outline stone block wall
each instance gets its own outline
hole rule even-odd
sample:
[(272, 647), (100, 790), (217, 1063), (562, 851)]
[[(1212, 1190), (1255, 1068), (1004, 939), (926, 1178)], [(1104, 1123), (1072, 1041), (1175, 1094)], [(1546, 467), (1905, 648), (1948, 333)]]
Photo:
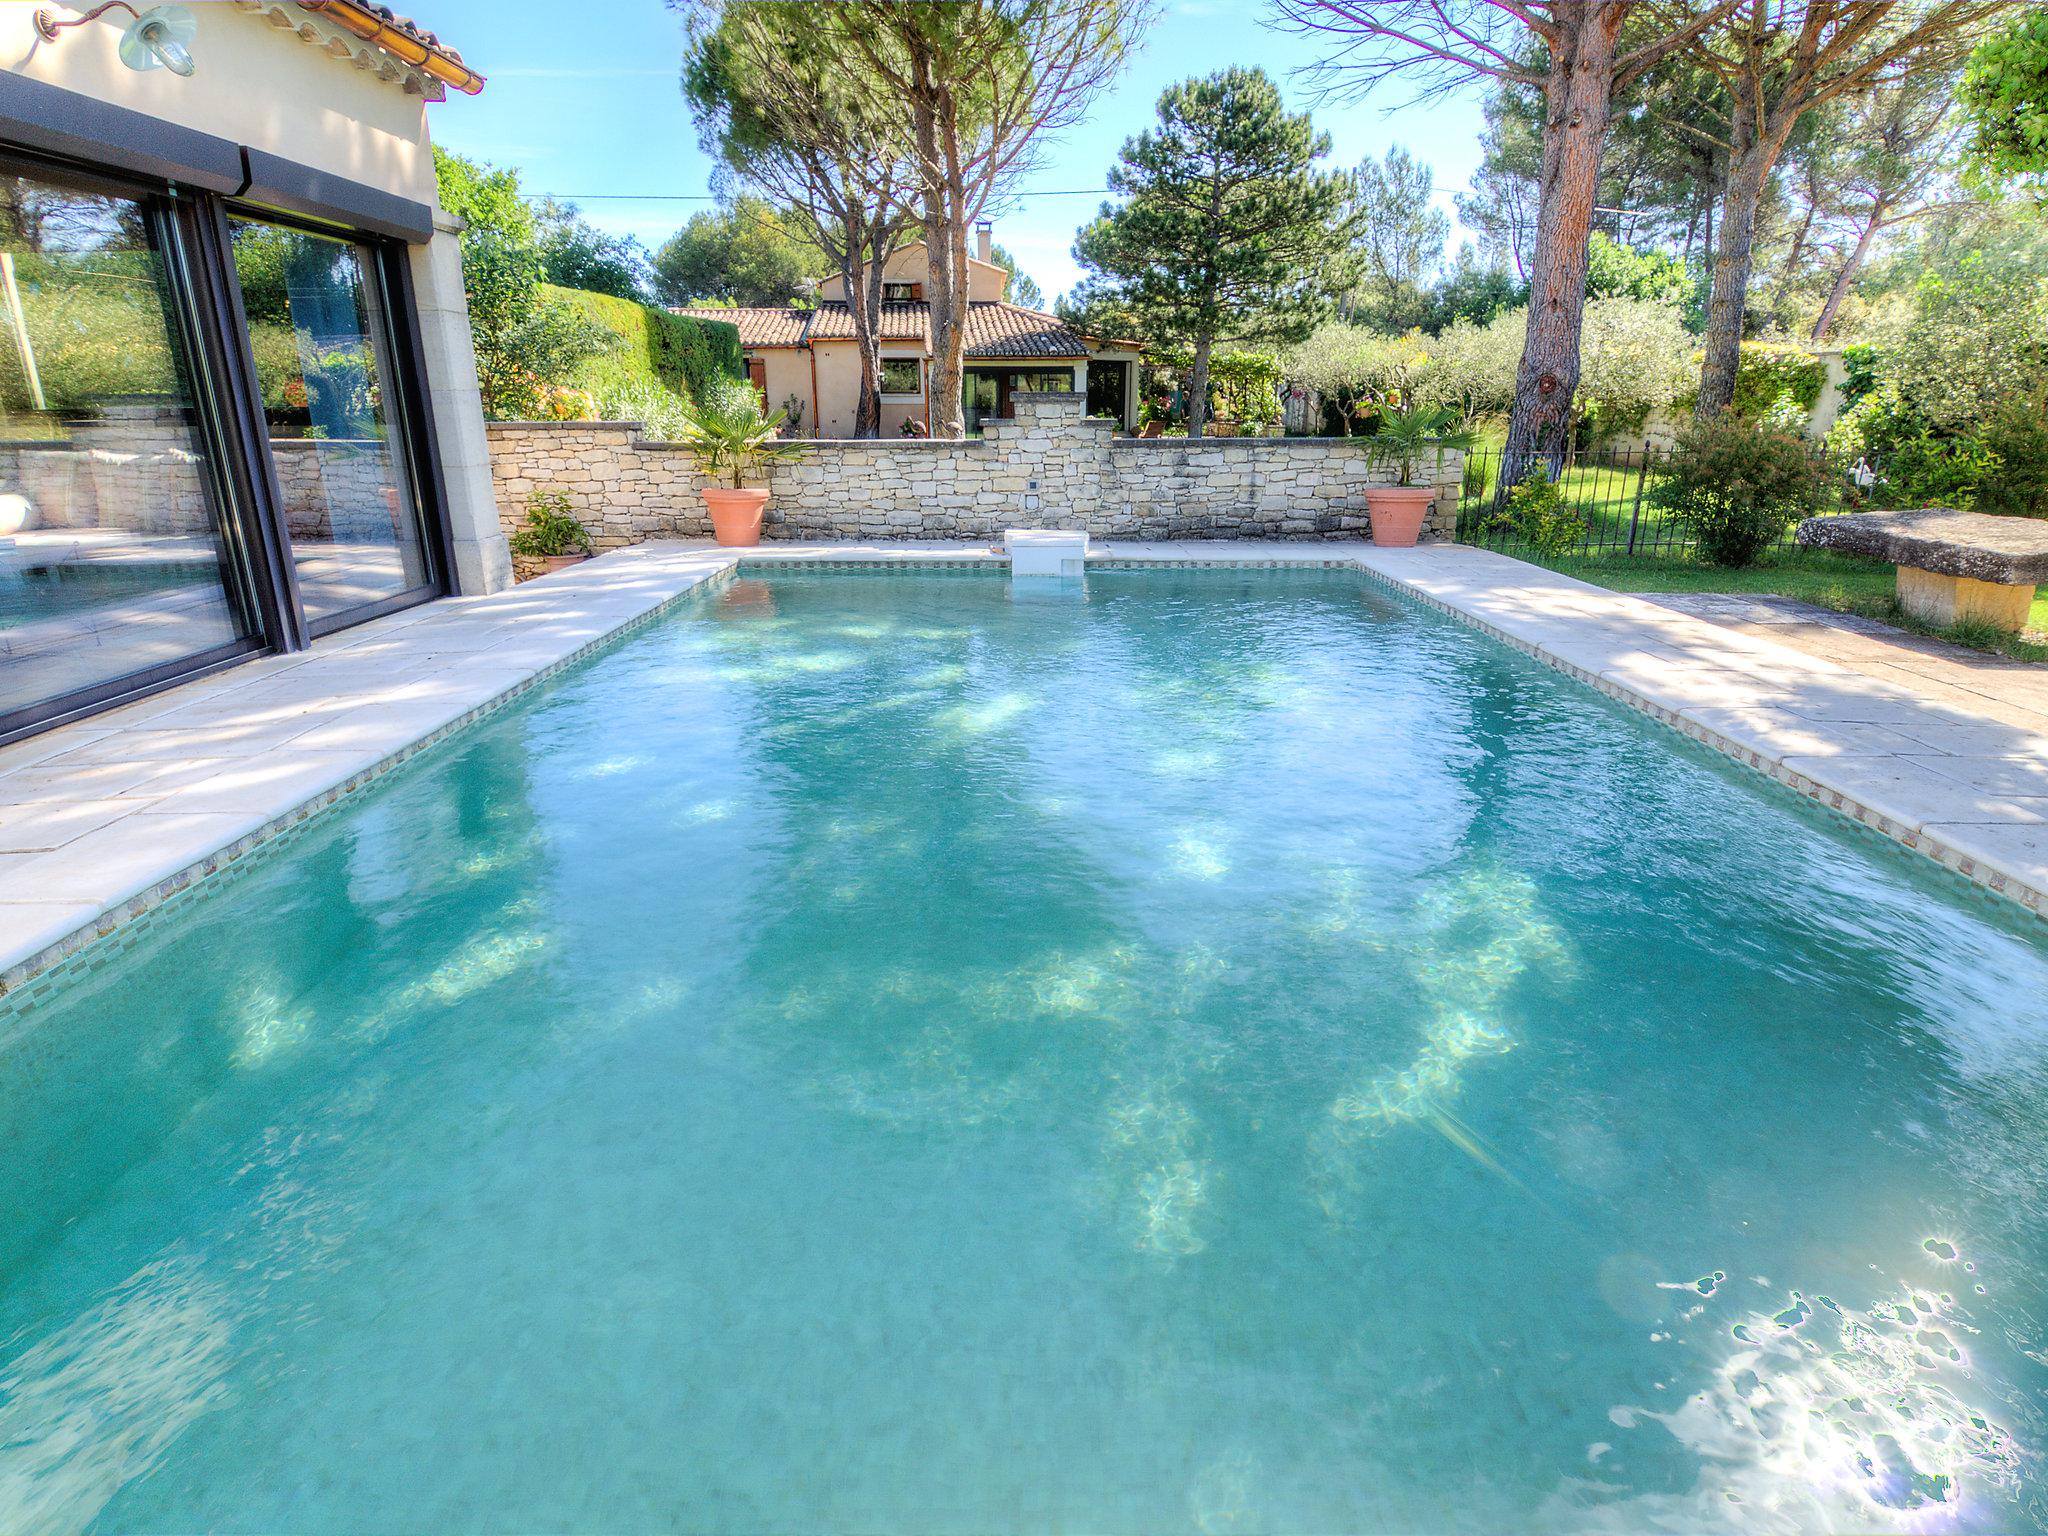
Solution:
[[(1114, 436), (1113, 424), (1085, 419), (1081, 395), (1016, 394), (1016, 419), (989, 423), (981, 440), (804, 441), (768, 474), (771, 499), (765, 536), (772, 539), (984, 539), (1010, 527), (1078, 527), (1099, 538), (1365, 538), (1370, 528), (1364, 489), (1396, 478), (1361, 439), (1137, 439)], [(706, 538), (711, 530), (698, 493), (704, 482), (689, 455), (675, 445), (642, 441), (635, 422), (490, 423), (491, 470), (507, 534), (525, 522), (527, 495), (543, 487), (568, 492), (599, 550), (660, 538)], [(1423, 538), (1448, 539), (1453, 533), (1463, 456), (1451, 451), (1427, 468), (1439, 493)]]

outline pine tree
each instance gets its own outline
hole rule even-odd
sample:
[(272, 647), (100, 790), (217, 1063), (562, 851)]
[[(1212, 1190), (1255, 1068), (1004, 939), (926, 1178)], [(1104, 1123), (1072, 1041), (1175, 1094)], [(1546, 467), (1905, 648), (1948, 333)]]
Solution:
[(1187, 382), (1189, 436), (1199, 437), (1206, 418), (1210, 360), (1216, 341), (1290, 343), (1304, 339), (1357, 277), (1351, 247), (1350, 176), (1316, 167), (1331, 145), (1305, 114), (1289, 114), (1273, 81), (1262, 70), (1233, 67), (1205, 79), (1189, 80), (1166, 91), (1158, 101), (1159, 126), (1127, 141), (1110, 176), (1111, 191), (1125, 198), (1079, 232), (1073, 254), (1091, 277), (1084, 289), (1092, 300), (1128, 307), (1151, 340), (1184, 342), (1194, 354)]

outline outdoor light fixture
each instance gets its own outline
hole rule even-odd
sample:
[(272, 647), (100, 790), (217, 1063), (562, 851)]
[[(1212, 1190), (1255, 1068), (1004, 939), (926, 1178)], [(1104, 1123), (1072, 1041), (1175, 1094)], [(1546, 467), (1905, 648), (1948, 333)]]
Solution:
[(192, 76), (196, 66), (188, 46), (197, 32), (195, 16), (185, 5), (161, 5), (139, 12), (125, 0), (110, 0), (72, 19), (58, 20), (54, 12), (46, 7), (35, 12), (34, 23), (42, 38), (54, 43), (60, 30), (88, 23), (115, 7), (129, 11), (136, 19), (124, 30), (118, 45), (118, 56), (131, 69), (146, 72), (163, 66), (179, 76)]

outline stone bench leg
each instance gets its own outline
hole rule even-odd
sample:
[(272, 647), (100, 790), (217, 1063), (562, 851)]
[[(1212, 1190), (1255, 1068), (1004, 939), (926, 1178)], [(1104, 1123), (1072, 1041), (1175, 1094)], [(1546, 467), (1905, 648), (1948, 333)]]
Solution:
[(1947, 627), (1963, 620), (1983, 621), (2006, 631), (2021, 631), (2026, 625), (2036, 589), (2033, 585), (2008, 585), (1944, 575), (1900, 564), (1896, 572), (1896, 594), (1901, 607), (1914, 618), (1937, 627)]

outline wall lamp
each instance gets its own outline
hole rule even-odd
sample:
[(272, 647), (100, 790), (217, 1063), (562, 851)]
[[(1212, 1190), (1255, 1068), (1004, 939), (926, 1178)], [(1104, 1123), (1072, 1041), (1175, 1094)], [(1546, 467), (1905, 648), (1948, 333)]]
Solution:
[(118, 46), (119, 59), (132, 70), (147, 71), (163, 67), (180, 76), (191, 76), (196, 68), (189, 46), (197, 30), (194, 14), (184, 5), (166, 4), (139, 11), (126, 0), (109, 0), (75, 18), (59, 20), (50, 8), (39, 8), (34, 15), (35, 28), (45, 40), (54, 43), (61, 30), (82, 25), (115, 8), (126, 10), (136, 18), (122, 33)]

